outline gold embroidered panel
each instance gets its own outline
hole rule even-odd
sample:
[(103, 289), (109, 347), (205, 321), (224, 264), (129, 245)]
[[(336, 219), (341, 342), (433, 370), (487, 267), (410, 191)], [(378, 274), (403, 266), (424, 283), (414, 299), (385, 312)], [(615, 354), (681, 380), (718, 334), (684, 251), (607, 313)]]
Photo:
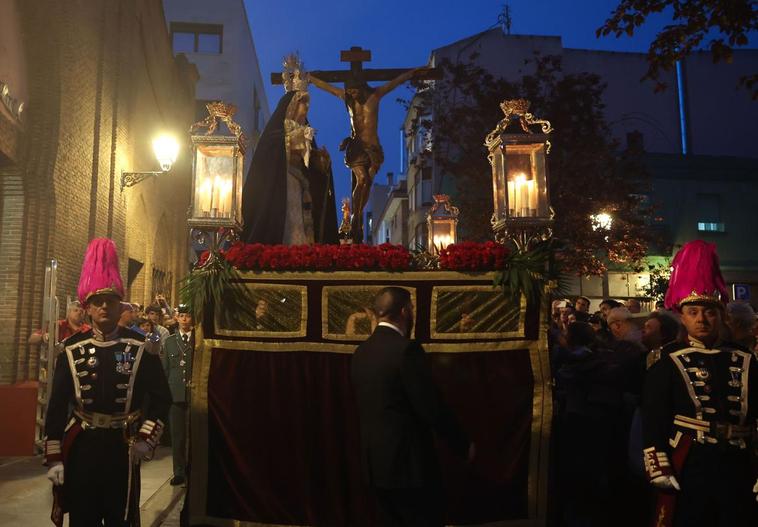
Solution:
[(508, 301), (500, 289), (489, 286), (469, 285), (471, 286), (437, 286), (433, 288), (430, 321), (430, 334), (432, 339), (467, 339), (490, 338), (511, 338), (524, 336), (524, 318), (526, 305), (525, 298), (521, 298), (520, 305)]
[[(350, 286), (324, 286), (322, 292), (322, 338), (330, 340), (338, 340), (361, 341), (367, 339), (376, 326), (376, 320), (372, 310), (375, 296), (386, 285), (352, 285)], [(411, 287), (403, 287), (410, 292), (412, 302), (416, 307), (416, 289)], [(411, 336), (415, 337), (415, 329)]]
[(307, 287), (299, 285), (271, 284), (253, 283), (247, 282), (243, 284), (249, 292), (251, 302), (255, 307), (255, 321), (254, 326), (242, 327), (228, 320), (221, 320), (219, 310), (216, 311), (215, 325), (217, 334), (224, 336), (266, 337), (304, 337), (306, 333), (307, 309)]

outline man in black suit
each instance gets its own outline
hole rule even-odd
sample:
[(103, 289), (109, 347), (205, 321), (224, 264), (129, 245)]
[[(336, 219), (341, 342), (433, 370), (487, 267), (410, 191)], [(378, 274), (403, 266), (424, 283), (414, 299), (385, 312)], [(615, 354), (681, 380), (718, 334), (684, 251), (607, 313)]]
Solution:
[(396, 527), (440, 527), (444, 525), (444, 505), (439, 464), (435, 454), (434, 435), (442, 437), (457, 455), (473, 460), (475, 450), (436, 388), (423, 349), (419, 343), (409, 340), (414, 319), (412, 302), (408, 291), (398, 287), (386, 287), (376, 296), (374, 308), (379, 321), (375, 331), (355, 352), (351, 366), (351, 376), (357, 399), (361, 431), (361, 452), (364, 477), (376, 496), (380, 525)]

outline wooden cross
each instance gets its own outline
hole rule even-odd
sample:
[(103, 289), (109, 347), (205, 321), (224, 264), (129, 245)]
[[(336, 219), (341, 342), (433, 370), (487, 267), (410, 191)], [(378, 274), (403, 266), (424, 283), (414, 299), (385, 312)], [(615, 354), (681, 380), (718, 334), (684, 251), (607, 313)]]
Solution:
[[(365, 50), (360, 47), (351, 47), (350, 50), (341, 50), (340, 55), (341, 62), (350, 62), (350, 70), (333, 70), (329, 71), (319, 70), (310, 72), (315, 76), (326, 82), (339, 82), (346, 83), (350, 81), (385, 81), (393, 79), (410, 70), (401, 68), (391, 69), (363, 69), (363, 63), (371, 61), (371, 50)], [(442, 71), (438, 68), (432, 68), (414, 77), (415, 80), (437, 80), (442, 78)], [(282, 73), (271, 73), (271, 84), (282, 84)]]

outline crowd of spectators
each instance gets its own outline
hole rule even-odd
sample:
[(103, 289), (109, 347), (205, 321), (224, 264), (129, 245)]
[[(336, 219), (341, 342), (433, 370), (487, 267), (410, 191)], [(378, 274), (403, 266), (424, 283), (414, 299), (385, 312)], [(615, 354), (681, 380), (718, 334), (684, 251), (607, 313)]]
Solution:
[[(656, 303), (653, 311), (645, 312), (639, 299), (595, 301), (596, 311), (591, 310), (593, 303), (589, 298), (581, 296), (572, 300), (559, 298), (552, 303), (552, 319), (548, 335), (554, 386), (554, 432), (556, 461), (555, 466), (559, 500), (557, 507), (560, 526), (646, 525), (649, 521), (653, 497), (644, 477), (640, 407), (643, 384), (647, 370), (669, 352), (684, 347), (687, 337), (676, 312), (666, 310), (661, 303)], [(749, 303), (732, 302), (726, 307), (727, 317), (720, 341), (756, 353), (756, 315)]]
[[(157, 294), (152, 304), (145, 307), (139, 303), (121, 302), (121, 314), (118, 325), (145, 335), (156, 333), (160, 336), (160, 343), (165, 342), (168, 336), (174, 333), (178, 327), (178, 309), (170, 306), (163, 295)], [(88, 331), (90, 327), (84, 307), (77, 301), (73, 301), (68, 304), (65, 318), (58, 321), (56, 338), (57, 342), (61, 342), (73, 334), (82, 331)], [(36, 346), (47, 345), (49, 338), (48, 332), (44, 329), (34, 330), (28, 340), (29, 344)]]

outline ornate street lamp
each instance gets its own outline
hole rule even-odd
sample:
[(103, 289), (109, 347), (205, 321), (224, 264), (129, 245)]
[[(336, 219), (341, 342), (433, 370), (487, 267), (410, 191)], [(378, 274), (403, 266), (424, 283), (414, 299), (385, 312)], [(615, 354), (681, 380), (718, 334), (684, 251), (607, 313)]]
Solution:
[(164, 172), (168, 172), (176, 161), (179, 149), (179, 144), (173, 136), (168, 134), (161, 134), (154, 139), (152, 143), (154, 153), (162, 171), (132, 172), (122, 172), (121, 177), (121, 190), (133, 186), (150, 177), (158, 176)]
[[(209, 114), (205, 119), (194, 124), (190, 128), (192, 147), (192, 195), (188, 222), (194, 238), (201, 244), (208, 243), (212, 255), (224, 240), (236, 237), (242, 226), (242, 195), (243, 169), (246, 138), (240, 126), (232, 120), (237, 108), (233, 105), (217, 101), (206, 104)], [(229, 135), (217, 134), (219, 119), (228, 127)], [(206, 134), (198, 135), (193, 133), (200, 128), (206, 128)]]
[[(552, 234), (553, 212), (549, 202), (546, 158), (551, 146), (547, 136), (553, 130), (549, 121), (538, 119), (528, 112), (530, 103), (526, 99), (504, 100), (500, 105), (506, 117), (486, 137), (485, 144), (489, 152), (488, 159), (492, 167), (494, 211), (491, 221), (496, 240), (501, 243), (511, 239), (520, 251), (526, 251), (535, 242), (548, 239)], [(520, 133), (508, 132), (507, 128), (517, 119), (521, 128)], [(538, 124), (542, 133), (536, 133), (531, 128)]]
[(601, 212), (590, 216), (593, 231), (601, 230), (604, 231), (608, 231), (611, 229), (613, 222), (613, 218), (610, 214), (605, 212)]
[(427, 215), (428, 239), (428, 252), (431, 254), (437, 254), (449, 245), (457, 242), (457, 226), (459, 213), (459, 209), (451, 204), (449, 196), (444, 194), (433, 195), (434, 203)]

